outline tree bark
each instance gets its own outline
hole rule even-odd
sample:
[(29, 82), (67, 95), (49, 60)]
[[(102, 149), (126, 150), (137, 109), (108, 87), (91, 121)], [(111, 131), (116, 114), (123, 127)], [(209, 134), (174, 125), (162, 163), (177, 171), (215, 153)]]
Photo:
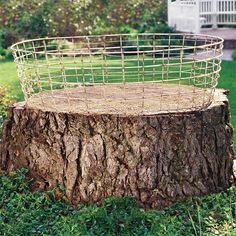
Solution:
[(0, 163), (5, 170), (10, 171), (22, 167), (28, 168), (29, 172), (44, 190), (60, 184), (64, 186), (68, 200), (73, 204), (101, 202), (107, 196), (131, 196), (137, 199), (141, 206), (158, 209), (168, 206), (176, 202), (190, 197), (218, 192), (229, 187), (231, 183), (233, 172), (233, 151), (232, 147), (233, 137), (233, 131), (229, 121), (230, 116), (228, 100), (223, 90), (216, 90), (212, 105), (204, 110), (169, 114), (160, 114), (149, 116), (125, 116), (103, 114), (99, 115), (87, 115), (67, 113), (49, 112), (27, 107), (24, 103), (18, 103), (9, 108), (8, 118), (4, 124), (0, 156)]

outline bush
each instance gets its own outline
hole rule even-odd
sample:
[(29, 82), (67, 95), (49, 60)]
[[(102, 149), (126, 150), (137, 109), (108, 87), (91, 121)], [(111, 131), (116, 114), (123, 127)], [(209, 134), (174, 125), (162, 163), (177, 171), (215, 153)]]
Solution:
[(0, 5), (0, 46), (7, 48), (13, 43), (23, 38), (34, 38), (52, 36), (61, 36), (84, 35), (93, 34), (116, 33), (145, 32), (168, 32), (172, 30), (166, 25), (167, 15), (167, 1), (163, 0), (158, 1), (154, 0), (129, 0), (125, 2), (117, 0), (112, 1), (104, 0), (99, 0), (69, 1), (61, 0), (57, 1), (53, 0), (26, 0), (22, 1), (14, 0), (10, 0), (5, 3)]
[(0, 48), (0, 60), (5, 58), (5, 48), (4, 50), (1, 46)]
[(20, 37), (18, 34), (10, 29), (4, 28), (1, 29), (1, 26), (0, 28), (0, 48), (4, 48), (5, 49), (9, 47), (14, 43), (18, 41), (19, 41)]
[(5, 49), (5, 59), (9, 60), (13, 60), (13, 54), (12, 53), (9, 49)]
[(232, 54), (232, 59), (236, 61), (236, 50), (234, 50)]
[(0, 47), (0, 61), (2, 59), (13, 60), (13, 56), (10, 50), (9, 49), (5, 49)]
[(0, 134), (1, 136), (2, 129), (2, 125), (4, 120), (6, 119), (7, 115), (7, 110), (8, 106), (14, 103), (15, 101), (14, 97), (10, 96), (9, 93), (9, 88), (5, 86), (1, 86), (0, 84)]

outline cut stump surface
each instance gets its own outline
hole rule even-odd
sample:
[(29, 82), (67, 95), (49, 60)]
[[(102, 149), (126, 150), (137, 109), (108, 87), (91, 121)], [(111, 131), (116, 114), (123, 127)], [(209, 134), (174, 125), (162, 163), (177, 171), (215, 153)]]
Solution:
[(141, 206), (149, 208), (161, 209), (176, 202), (190, 197), (218, 192), (228, 188), (231, 183), (233, 171), (233, 131), (229, 121), (229, 107), (227, 97), (223, 90), (215, 90), (213, 103), (206, 109), (199, 111), (182, 112), (167, 114), (123, 116), (112, 114), (93, 114), (85, 115), (78, 113), (55, 112), (42, 110), (37, 108), (29, 107), (23, 103), (18, 103), (9, 108), (8, 118), (4, 124), (0, 156), (0, 163), (3, 168), (8, 171), (22, 167), (28, 168), (30, 174), (43, 189), (52, 188), (61, 183), (65, 188), (66, 194), (69, 201), (74, 204), (99, 202), (110, 196), (131, 196), (138, 200)]

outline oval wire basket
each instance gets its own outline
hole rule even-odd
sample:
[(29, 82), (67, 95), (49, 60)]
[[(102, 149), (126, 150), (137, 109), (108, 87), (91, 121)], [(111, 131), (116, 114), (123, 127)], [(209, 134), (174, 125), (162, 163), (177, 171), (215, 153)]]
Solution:
[(27, 106), (46, 110), (64, 112), (77, 112), (85, 114), (91, 113), (122, 114), (151, 114), (202, 109), (210, 105), (219, 76), (223, 43), (223, 38), (204, 35), (182, 34), (159, 34), (122, 34), (90, 36), (61, 37), (26, 40), (15, 44), (11, 47), (17, 67), (19, 77)]

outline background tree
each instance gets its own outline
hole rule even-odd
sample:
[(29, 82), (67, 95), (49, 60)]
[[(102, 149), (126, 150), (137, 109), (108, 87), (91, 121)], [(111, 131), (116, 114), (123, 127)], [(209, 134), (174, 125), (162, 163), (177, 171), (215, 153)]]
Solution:
[(30, 38), (52, 36), (61, 36), (93, 34), (112, 33), (149, 32), (163, 32), (170, 31), (166, 24), (166, 1), (162, 0), (128, 0), (124, 3), (118, 0), (43, 0), (10, 0), (8, 1), (0, 0), (0, 47), (5, 48), (9, 47), (13, 43), (24, 38)]

